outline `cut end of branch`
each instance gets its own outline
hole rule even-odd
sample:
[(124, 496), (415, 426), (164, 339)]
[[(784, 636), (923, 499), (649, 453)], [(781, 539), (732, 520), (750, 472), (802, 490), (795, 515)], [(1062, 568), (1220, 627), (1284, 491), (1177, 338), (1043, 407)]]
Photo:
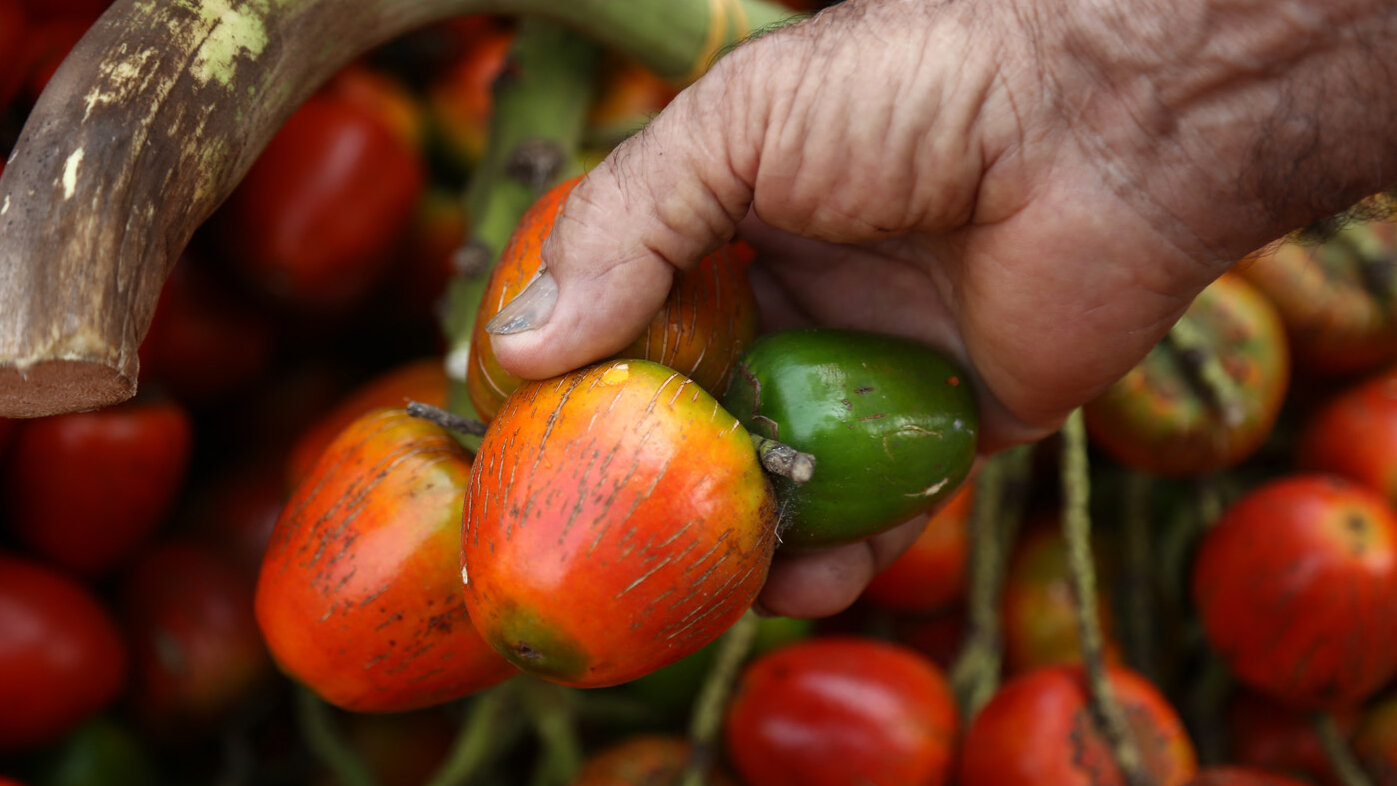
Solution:
[(779, 442), (754, 434), (752, 438), (761, 464), (767, 472), (790, 480), (798, 484), (808, 482), (813, 475), (816, 461), (814, 456)]
[(123, 373), (110, 365), (89, 360), (50, 359), (37, 362), (21, 371), (16, 365), (0, 365), (0, 417), (17, 418), (32, 418), (97, 409), (122, 402), (135, 395), (137, 387), (136, 375)]

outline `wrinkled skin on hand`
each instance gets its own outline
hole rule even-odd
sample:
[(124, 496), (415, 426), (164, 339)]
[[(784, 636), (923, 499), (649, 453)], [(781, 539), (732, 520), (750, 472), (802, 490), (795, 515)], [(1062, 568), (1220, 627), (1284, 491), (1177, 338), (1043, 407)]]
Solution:
[[(766, 34), (728, 54), (577, 186), (543, 254), (557, 285), (556, 305), (533, 303), (531, 329), (494, 339), (499, 361), (522, 377), (548, 377), (605, 356), (628, 344), (658, 309), (674, 275), (738, 232), (760, 250), (763, 262), (752, 273), (768, 328), (815, 324), (876, 330), (928, 340), (972, 369), (982, 412), (984, 453), (1040, 438), (1135, 364), (1181, 314), (1193, 296), (1241, 256), (1284, 233), (1397, 181), (1397, 100), (1384, 92), (1391, 76), (1378, 42), (1397, 33), (1397, 12), (1369, 0), (1258, 2), (1230, 0), (1072, 4), (1051, 0), (987, 0), (971, 3), (848, 0), (804, 22)], [(795, 617), (837, 612), (918, 534), (904, 526), (869, 541), (812, 555), (780, 557), (761, 599), (769, 610)]]

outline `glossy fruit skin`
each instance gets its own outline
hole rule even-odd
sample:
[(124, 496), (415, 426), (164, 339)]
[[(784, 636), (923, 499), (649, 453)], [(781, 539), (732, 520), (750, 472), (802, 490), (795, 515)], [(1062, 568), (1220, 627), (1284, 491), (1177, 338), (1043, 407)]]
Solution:
[(396, 243), (403, 237), (425, 185), (425, 169), (419, 153), (406, 144), (387, 121), (359, 103), (329, 92), (312, 95), (285, 123), (258, 158), (217, 217), (217, 228), (235, 267), (263, 291), (290, 308), (306, 313), (343, 313), (360, 304), (382, 278)]
[[(1059, 665), (1034, 669), (1006, 681), (975, 718), (962, 741), (958, 786), (1124, 786), (1125, 782), (1091, 713), (1084, 676), (1079, 666)], [(1132, 670), (1111, 666), (1106, 673), (1135, 735), (1146, 769), (1160, 786), (1182, 786), (1197, 770), (1196, 755), (1180, 718), (1156, 687)]]
[(1202, 769), (1186, 786), (1306, 786), (1303, 782), (1262, 770), (1231, 766), (1216, 766)]
[(967, 475), (977, 450), (978, 416), (969, 379), (945, 357), (927, 345), (904, 338), (833, 328), (811, 328), (766, 333), (748, 346), (722, 402), (749, 430), (816, 456), (815, 474), (807, 483), (776, 482), (783, 507), (783, 548), (818, 548), (857, 541), (872, 536), (930, 508), (954, 492)]
[[(695, 268), (679, 273), (664, 304), (638, 339), (612, 357), (650, 360), (681, 372), (716, 397), (725, 389), (745, 347), (758, 335), (758, 308), (746, 272), (755, 252), (743, 242), (732, 242), (702, 259)], [(493, 352), (490, 334), (484, 329), (487, 322), (522, 291), (541, 268), (541, 248), (579, 177), (564, 182), (546, 192), (522, 217), (492, 273), (473, 331), (467, 381), (470, 399), (479, 417), (488, 422), (499, 410), (506, 397), (523, 381), (501, 367)]]
[(440, 407), (446, 404), (448, 385), (442, 357), (428, 357), (407, 361), (382, 373), (350, 392), (304, 430), (294, 443), (287, 459), (286, 476), (287, 489), (294, 489), (308, 474), (326, 448), (342, 430), (364, 413), (380, 407), (405, 407), (409, 399)]
[(17, 429), (5, 471), (3, 502), (17, 536), (33, 551), (78, 574), (95, 577), (109, 572), (137, 551), (162, 524), (186, 476), (193, 442), (192, 421), (183, 406), (169, 399), (145, 402), (135, 401), (100, 410), (23, 421)]
[(109, 705), (120, 693), (128, 673), (128, 656), (114, 619), (87, 587), (43, 564), (12, 554), (0, 554), (0, 707), (0, 751), (23, 750), (54, 741)]
[[(1391, 272), (1397, 255), (1397, 223), (1388, 217), (1349, 221), (1328, 236), (1315, 240), (1292, 234), (1248, 256), (1236, 266), (1237, 271), (1275, 304), (1284, 322), (1297, 365), (1309, 376), (1330, 376), (1369, 372), (1397, 359), (1397, 284)], [(1377, 206), (1385, 198), (1372, 197), (1364, 201)]]
[(872, 579), (862, 595), (863, 599), (882, 608), (901, 613), (925, 614), (945, 610), (961, 600), (964, 594), (968, 547), (968, 526), (973, 504), (973, 485), (963, 485), (938, 511), (928, 516), (922, 534), (902, 555)]
[(1193, 568), (1192, 593), (1208, 639), (1240, 681), (1287, 704), (1309, 709), (1329, 709), (1354, 705), (1397, 674), (1397, 532), (1397, 516), (1378, 494), (1338, 476), (1294, 473), (1257, 486), (1228, 508), (1200, 542)]
[[(685, 737), (659, 734), (639, 734), (621, 740), (595, 752), (586, 759), (569, 786), (679, 786), (690, 756), (691, 746)], [(707, 775), (706, 783), (710, 786), (735, 786), (733, 779), (715, 767)]]
[(607, 361), (549, 380), (526, 383), (512, 394), (484, 437), (472, 467), (463, 523), (461, 575), (471, 619), (495, 648), (521, 668), (546, 680), (579, 687), (600, 687), (627, 682), (685, 657), (717, 637), (750, 607), (765, 579), (775, 547), (776, 502), (746, 430), (696, 383), (671, 369), (646, 360)]
[(1280, 411), (1290, 380), (1290, 357), (1280, 316), (1269, 300), (1239, 276), (1226, 273), (1201, 292), (1182, 317), (1202, 335), (1209, 351), (1219, 356), (1222, 367), (1239, 391), (1237, 407), (1229, 415), (1199, 391), (1183, 361), (1189, 352), (1175, 349), (1169, 336), (1157, 344), (1141, 362), (1083, 409), (1084, 421), (1093, 443), (1119, 462), (1143, 471), (1172, 476), (1192, 476), (1229, 468), (1252, 456), (1270, 433)]
[(833, 786), (837, 784), (874, 783), (884, 786), (937, 786), (949, 782), (960, 724), (950, 689), (940, 669), (911, 649), (887, 642), (856, 636), (824, 636), (789, 645), (761, 656), (746, 666), (727, 712), (723, 743), (736, 771), (745, 782), (774, 786)]
[(1389, 369), (1375, 376), (1342, 388), (1306, 418), (1302, 426), (1295, 452), (1297, 467), (1304, 470), (1333, 473), (1347, 477), (1383, 495), (1393, 504), (1397, 504), (1397, 369)]
[(334, 440), (287, 503), (268, 546), (256, 591), (256, 617), (271, 653), (282, 670), (334, 705), (357, 712), (398, 712), (444, 703), (504, 680), (515, 671), (480, 639), (467, 614), (459, 586), (459, 525), (470, 461), (448, 432), (399, 408), (373, 410), (359, 417)]
[(137, 715), (149, 733), (168, 738), (195, 736), (215, 730), (269, 683), (275, 672), (255, 620), (253, 605), (254, 582), (227, 553), (192, 539), (162, 541), (140, 556), (122, 582), (124, 627), (130, 642), (133, 668), (131, 698)]

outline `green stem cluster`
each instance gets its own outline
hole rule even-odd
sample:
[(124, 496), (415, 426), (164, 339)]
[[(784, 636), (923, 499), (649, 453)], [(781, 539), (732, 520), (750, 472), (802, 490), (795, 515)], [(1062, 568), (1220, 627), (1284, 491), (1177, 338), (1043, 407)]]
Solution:
[(1079, 408), (1069, 416), (1061, 431), (1063, 442), (1061, 477), (1063, 497), (1062, 508), (1062, 524), (1074, 594), (1074, 607), (1078, 630), (1081, 654), (1093, 713), (1127, 784), (1131, 786), (1149, 786), (1154, 782), (1144, 765), (1138, 745), (1108, 677), (1104, 653), (1104, 639), (1097, 611), (1099, 607), (1096, 573), (1091, 545), (1090, 486), (1087, 438), (1082, 412)]
[(968, 723), (998, 689), (1003, 658), (1000, 601), (1009, 558), (1022, 514), (1023, 483), (1028, 473), (1033, 447), (1025, 445), (1010, 449), (991, 457), (979, 471), (969, 532), (968, 631), (964, 644), (951, 668), (949, 678), (964, 722)]
[(741, 668), (752, 651), (757, 636), (759, 621), (755, 614), (749, 610), (721, 637), (716, 657), (696, 699), (690, 723), (689, 734), (691, 749), (688, 765), (680, 781), (680, 786), (705, 786), (713, 764), (726, 708)]
[(378, 786), (377, 781), (358, 754), (344, 742), (334, 724), (331, 707), (306, 687), (297, 685), (295, 698), (299, 730), (311, 752), (333, 775), (342, 786)]
[(1337, 779), (1342, 786), (1374, 786), (1374, 782), (1363, 769), (1332, 714), (1328, 713), (1319, 713), (1314, 719), (1315, 730)]

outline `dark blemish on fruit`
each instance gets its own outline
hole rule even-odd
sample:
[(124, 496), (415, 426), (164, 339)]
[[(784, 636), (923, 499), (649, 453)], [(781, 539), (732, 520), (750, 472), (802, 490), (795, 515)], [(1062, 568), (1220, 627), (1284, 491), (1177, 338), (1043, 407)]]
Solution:
[(881, 419), (886, 417), (886, 413), (878, 413), (870, 415), (864, 416), (859, 418), (860, 421), (864, 421)]
[(520, 657), (530, 661), (538, 661), (543, 655), (526, 642), (520, 641), (515, 644), (513, 648), (516, 654)]
[(874, 388), (871, 386), (866, 386), (855, 389), (854, 392), (861, 395), (870, 393), (874, 391)]

